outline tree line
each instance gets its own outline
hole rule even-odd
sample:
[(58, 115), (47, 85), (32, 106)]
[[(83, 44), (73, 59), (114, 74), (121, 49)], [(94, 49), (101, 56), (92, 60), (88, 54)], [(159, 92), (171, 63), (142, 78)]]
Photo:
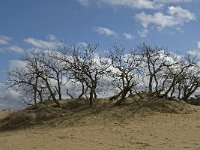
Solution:
[[(32, 105), (45, 100), (52, 99), (58, 107), (61, 107), (59, 100), (64, 99), (66, 95), (72, 99), (88, 99), (91, 106), (93, 106), (93, 102), (104, 92), (115, 93), (109, 96), (109, 100), (116, 100), (116, 105), (119, 105), (126, 101), (126, 97), (130, 94), (137, 94), (146, 93), (150, 96), (159, 97), (165, 99), (171, 98), (181, 100), (188, 101), (191, 95), (195, 93), (200, 86), (199, 65), (198, 61), (194, 58), (188, 55), (179, 55), (157, 47), (153, 47), (143, 43), (135, 48), (127, 49), (121, 46), (114, 46), (107, 51), (107, 54), (102, 55), (98, 49), (98, 46), (89, 44), (83, 47), (76, 46), (70, 47), (59, 47), (55, 50), (38, 50), (36, 49), (27, 51), (20, 61), (21, 61), (23, 65), (12, 69), (7, 72), (7, 84), (12, 87), (15, 86), (26, 96), (25, 99), (30, 98)], [(70, 91), (68, 87), (74, 85), (74, 90)], [(77, 87), (79, 90), (75, 91)]]

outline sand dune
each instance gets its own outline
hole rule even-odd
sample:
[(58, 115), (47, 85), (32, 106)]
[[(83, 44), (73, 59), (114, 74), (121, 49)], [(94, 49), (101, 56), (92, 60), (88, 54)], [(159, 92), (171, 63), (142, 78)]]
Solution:
[(11, 114), (11, 112), (6, 110), (4, 111), (0, 111), (0, 119), (2, 119), (6, 117), (10, 114)]
[(14, 131), (4, 132), (0, 133), (0, 149), (3, 150), (68, 150), (129, 150), (145, 149), (148, 150), (180, 150), (185, 149), (196, 150), (200, 150), (200, 108), (196, 107), (194, 108), (197, 110), (189, 114), (178, 114), (154, 113), (153, 115), (130, 117), (126, 119), (121, 122), (117, 121), (105, 121), (99, 120), (94, 121), (94, 117), (92, 121), (87, 118), (88, 124), (81, 124), (72, 126), (64, 127), (66, 126), (46, 127), (40, 126), (29, 129)]

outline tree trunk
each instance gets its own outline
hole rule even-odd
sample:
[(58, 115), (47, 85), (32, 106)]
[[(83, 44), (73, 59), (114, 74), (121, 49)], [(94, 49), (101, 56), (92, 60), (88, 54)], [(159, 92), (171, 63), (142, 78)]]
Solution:
[(173, 81), (169, 88), (168, 89), (163, 95), (162, 97), (167, 98), (167, 97), (169, 93), (175, 85), (176, 85), (174, 81)]
[(150, 75), (149, 82), (149, 93), (152, 93), (152, 87), (153, 77), (154, 76)]
[(74, 98), (69, 92), (67, 88), (66, 93), (69, 97), (70, 96), (71, 99), (75, 99)]
[(185, 92), (183, 99), (184, 100), (187, 102), (188, 102), (189, 97), (197, 90), (198, 86), (191, 86), (193, 87), (187, 90), (189, 91)]
[(81, 82), (82, 86), (81, 94), (78, 96), (78, 100), (79, 98), (80, 100), (85, 93), (85, 87), (83, 82)]
[(38, 77), (36, 77), (34, 88), (34, 104), (38, 103), (37, 102), (37, 87), (38, 81)]
[(158, 89), (158, 81), (156, 75), (154, 75), (154, 79), (156, 83), (156, 87), (155, 85), (156, 92), (160, 91)]
[(120, 105), (125, 101), (127, 93), (131, 90), (132, 86), (127, 86), (129, 87), (125, 87), (122, 91), (123, 92), (120, 92), (121, 97), (120, 100), (119, 100), (114, 104), (117, 105), (119, 106)]
[(62, 100), (61, 88), (62, 87), (58, 86), (58, 92), (59, 100)]
[(179, 82), (178, 89), (178, 99), (181, 99), (181, 86)]
[(94, 89), (94, 99), (97, 99), (96, 89), (95, 91)]
[(94, 92), (92, 87), (90, 90), (90, 97), (89, 98), (90, 106), (93, 107), (93, 96)]
[(62, 100), (61, 85), (59, 77), (59, 75), (57, 75), (57, 83), (58, 89), (57, 90), (59, 98), (59, 100)]
[(115, 95), (108, 99), (111, 100), (115, 100), (116, 99), (122, 94), (123, 90), (121, 91), (116, 95)]
[[(56, 103), (57, 107), (61, 108), (61, 106), (59, 102), (57, 101), (55, 95), (52, 90), (47, 80), (48, 79), (45, 79), (46, 85), (49, 91), (52, 98), (55, 103)], [(43, 77), (43, 79), (44, 79), (44, 78)]]
[(173, 95), (175, 91), (175, 85), (172, 89), (171, 93), (170, 98), (173, 98)]
[(42, 92), (39, 93), (40, 100), (41, 104), (43, 101)]

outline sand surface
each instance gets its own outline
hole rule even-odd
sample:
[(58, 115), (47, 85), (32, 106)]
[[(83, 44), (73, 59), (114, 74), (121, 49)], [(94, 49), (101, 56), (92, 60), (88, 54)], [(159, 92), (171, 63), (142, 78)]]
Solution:
[[(113, 121), (113, 122), (98, 123), (98, 121), (87, 125), (77, 125), (70, 127), (41, 127), (36, 127), (29, 129), (0, 133), (0, 150), (135, 150), (139, 149), (152, 150), (181, 150), (185, 149), (190, 150), (200, 150), (200, 110), (198, 110), (190, 114), (168, 114), (156, 113), (156, 114), (144, 117), (136, 117), (130, 118), (121, 123)], [(5, 113), (1, 113), (1, 114), (5, 116)]]

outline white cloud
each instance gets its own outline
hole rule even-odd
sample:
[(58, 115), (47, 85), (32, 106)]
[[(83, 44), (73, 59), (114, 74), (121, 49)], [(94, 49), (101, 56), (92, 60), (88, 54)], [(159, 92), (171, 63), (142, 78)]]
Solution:
[(171, 3), (180, 3), (187, 2), (191, 2), (194, 0), (154, 0), (154, 3), (166, 4)]
[(86, 42), (81, 42), (77, 43), (77, 46), (82, 47), (87, 47), (88, 45), (88, 43)]
[(145, 29), (146, 28), (151, 24), (153, 24), (163, 28), (163, 27), (172, 26), (176, 24), (176, 23), (172, 16), (166, 16), (164, 15), (160, 12), (156, 13), (153, 15), (149, 15), (143, 12), (141, 13), (140, 13), (136, 15), (136, 19), (139, 20), (139, 21), (142, 25)]
[[(200, 57), (200, 51), (198, 50), (191, 50), (187, 53), (189, 54), (196, 57)], [(198, 46), (200, 46), (199, 44)]]
[(112, 30), (108, 28), (104, 27), (98, 27), (94, 29), (96, 30), (94, 31), (96, 31), (100, 34), (107, 36), (117, 36), (117, 33), (116, 33)]
[(23, 53), (24, 51), (24, 49), (18, 46), (14, 45), (13, 46), (11, 42), (12, 38), (10, 37), (4, 36), (0, 36), (0, 53), (9, 52), (9, 51), (17, 53)]
[(185, 23), (196, 19), (194, 14), (188, 10), (186, 9), (184, 9), (179, 6), (177, 7), (172, 6), (168, 8), (167, 16), (166, 14), (165, 16), (162, 12), (158, 12), (153, 15), (150, 15), (143, 12), (136, 15), (135, 18), (141, 23), (144, 28), (146, 28), (150, 25), (155, 25), (160, 28), (172, 27), (181, 25)]
[(13, 45), (15, 46), (12, 46), (0, 47), (0, 53), (9, 52), (13, 52), (17, 53), (21, 54), (19, 53), (24, 53), (24, 49), (20, 47)]
[(157, 6), (151, 1), (147, 0), (101, 0), (99, 1), (108, 5), (115, 6), (127, 7), (132, 8), (138, 8), (142, 9), (141, 8), (153, 9)]
[(197, 48), (199, 48), (200, 50), (200, 41), (198, 41), (197, 44)]
[(149, 30), (147, 29), (142, 29), (142, 30), (138, 32), (138, 35), (143, 38), (146, 37), (147, 37), (148, 33), (149, 35)]
[(129, 33), (125, 33), (123, 34), (125, 38), (125, 39), (130, 40), (134, 38), (135, 37), (131, 34)]
[(169, 8), (168, 12), (170, 15), (174, 15), (175, 17), (175, 18), (179, 19), (180, 23), (182, 20), (183, 22), (187, 22), (191, 20), (195, 20), (196, 19), (195, 14), (186, 9), (184, 9), (179, 6), (177, 7), (172, 6), (170, 7)]
[(50, 33), (47, 37), (48, 40), (53, 41), (57, 41), (57, 40), (56, 36), (55, 36), (51, 34)]
[(23, 61), (17, 60), (13, 60), (9, 61), (9, 69), (13, 69), (20, 68), (18, 69), (22, 68), (25, 68), (26, 66), (26, 65)]
[(87, 6), (85, 7), (89, 6), (90, 2), (89, 0), (78, 0), (79, 2), (82, 6)]
[(35, 47), (45, 49), (55, 49), (61, 46), (61, 47), (64, 46), (64, 43), (56, 41), (46, 41), (33, 38), (28, 38), (24, 40), (26, 43), (30, 44)]
[(165, 5), (171, 4), (175, 4), (187, 2), (191, 2), (195, 0), (78, 0), (81, 5), (84, 6), (88, 6), (93, 2), (95, 2), (97, 4), (105, 4), (112, 7), (123, 7), (135, 9), (135, 8), (140, 9), (157, 9), (161, 8)]
[(188, 51), (188, 54), (195, 58), (197, 62), (197, 63), (200, 67), (200, 40), (197, 44), (197, 49), (193, 49)]
[(9, 50), (17, 53), (24, 53), (24, 49), (20, 47), (16, 46), (12, 46), (8, 47)]
[(8, 45), (11, 39), (10, 37), (4, 36), (0, 36), (0, 45)]
[(20, 101), (21, 96), (19, 92), (16, 89), (12, 88), (8, 88), (5, 84), (1, 83), (0, 84), (0, 109), (17, 109), (22, 108), (25, 106), (22, 103), (22, 101)]

